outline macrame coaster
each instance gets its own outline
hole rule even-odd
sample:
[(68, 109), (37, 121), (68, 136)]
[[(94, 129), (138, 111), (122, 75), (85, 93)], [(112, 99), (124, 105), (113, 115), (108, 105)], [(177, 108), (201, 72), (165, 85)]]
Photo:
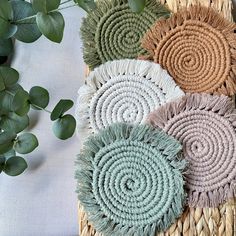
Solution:
[(199, 6), (192, 6), (187, 9), (185, 8), (174, 14), (169, 19), (157, 21), (155, 25), (147, 32), (142, 41), (142, 47), (148, 51), (148, 58), (159, 64), (169, 72), (179, 86), (186, 92), (201, 92), (223, 94), (230, 96), (234, 95), (236, 91), (236, 35), (233, 30), (236, 30), (236, 24), (230, 22), (225, 19), (218, 13), (211, 8)]
[(156, 2), (156, 0), (147, 0), (147, 6), (144, 11), (140, 14), (133, 13), (130, 9), (126, 0), (97, 0), (97, 9), (89, 13), (82, 23), (81, 34), (83, 42), (84, 50), (83, 49), (84, 60), (88, 66), (92, 69), (108, 61), (127, 58), (136, 59), (138, 55), (145, 52), (141, 47), (141, 40), (143, 36), (153, 23), (160, 17), (169, 17), (169, 11), (163, 6)]
[(87, 84), (83, 86), (79, 89), (79, 93), (76, 112), (79, 133), (83, 130), (88, 129), (92, 131), (96, 131), (104, 128), (113, 123), (120, 122), (137, 124), (142, 123), (146, 120), (148, 114), (156, 109), (157, 107), (184, 95), (184, 94), (165, 70), (164, 70), (157, 64), (146, 61), (126, 59), (116, 61), (108, 62), (94, 70), (87, 79)]
[(192, 94), (184, 97), (178, 101), (166, 104), (150, 114), (148, 119), (150, 124), (155, 127), (163, 129), (165, 132), (180, 141), (183, 146), (184, 156), (188, 163), (188, 172), (186, 175), (186, 186), (188, 190), (188, 202), (191, 207), (217, 207), (222, 203), (236, 196), (236, 111), (232, 100), (225, 96), (215, 96), (204, 94)]
[(178, 159), (178, 154), (181, 149), (180, 143), (163, 132), (155, 129), (147, 125), (140, 125), (134, 126), (120, 123), (112, 125), (100, 132), (95, 136), (91, 136), (85, 144), (81, 154), (78, 156), (76, 177), (78, 181), (77, 190), (79, 199), (85, 210), (88, 214), (89, 219), (93, 224), (96, 230), (106, 236), (118, 236), (122, 235), (131, 236), (153, 236), (159, 231), (164, 230), (170, 226), (182, 212), (184, 203), (185, 195), (183, 187), (184, 183), (182, 173), (186, 164), (185, 160)]

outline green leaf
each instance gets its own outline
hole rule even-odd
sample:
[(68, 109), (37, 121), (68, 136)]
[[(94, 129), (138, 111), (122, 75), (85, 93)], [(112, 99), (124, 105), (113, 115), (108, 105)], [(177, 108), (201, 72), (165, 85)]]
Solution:
[(74, 104), (73, 101), (69, 100), (60, 100), (55, 107), (52, 112), (50, 117), (52, 121), (54, 121), (59, 118), (67, 111), (71, 108), (72, 108)]
[(12, 37), (15, 33), (17, 29), (17, 27), (16, 26), (11, 24), (10, 22), (13, 18), (13, 11), (11, 6), (8, 0), (0, 0), (0, 38), (2, 38), (6, 39)]
[(0, 174), (3, 170), (5, 165), (6, 158), (4, 156), (0, 156)]
[(12, 96), (6, 92), (4, 91), (2, 92), (0, 92), (0, 114), (4, 114), (10, 112), (12, 110), (11, 106), (12, 104), (13, 96)]
[(30, 102), (35, 109), (40, 109), (34, 106), (35, 105), (44, 109), (45, 108), (48, 106), (49, 100), (49, 94), (47, 90), (41, 87), (37, 86), (33, 87), (32, 87), (29, 93), (29, 98)]
[(12, 20), (13, 16), (13, 13), (12, 8), (8, 0), (0, 0), (0, 18), (2, 18), (6, 20)]
[(34, 10), (36, 11), (34, 12), (42, 12), (47, 13), (46, 0), (31, 0), (32, 5)]
[(35, 135), (34, 135), (30, 133), (25, 133), (20, 135), (19, 135), (16, 140), (14, 144), (14, 150), (19, 153), (22, 154), (27, 154), (31, 152), (37, 147), (38, 147), (38, 141)]
[(28, 113), (28, 112), (30, 108), (29, 98), (29, 94), (25, 91), (23, 90), (19, 90), (15, 95), (12, 102), (12, 108), (15, 113), (20, 116), (23, 116)]
[(59, 12), (52, 12), (47, 14), (45, 13), (40, 12), (38, 13), (37, 14), (36, 21), (40, 31), (41, 31), (42, 34), (50, 40), (54, 42), (60, 43), (62, 41), (64, 30), (65, 24), (64, 19), (61, 13)]
[(18, 21), (28, 17), (36, 15), (36, 13), (32, 7), (32, 4), (29, 3), (24, 1), (14, 0), (10, 2), (12, 6), (14, 14), (14, 16), (13, 23), (14, 21), (16, 25), (17, 23), (17, 31), (14, 37), (18, 40), (22, 41), (26, 43), (31, 43), (37, 40), (42, 35), (37, 26), (36, 21), (36, 17), (29, 19), (24, 20), (19, 23), (15, 22)]
[(15, 156), (16, 154), (14, 150), (15, 149), (11, 149), (11, 150), (3, 154), (3, 155), (5, 158), (9, 158)]
[(95, 2), (93, 1), (95, 0), (74, 0), (75, 4), (76, 3), (83, 9), (87, 12), (89, 12), (96, 9), (96, 7), (97, 7)]
[(10, 55), (13, 51), (13, 44), (11, 39), (0, 39), (0, 56), (6, 56)]
[(146, 0), (128, 0), (128, 3), (131, 10), (136, 13), (139, 13), (143, 11), (146, 5)]
[(7, 90), (8, 91), (12, 94), (14, 95), (20, 90), (25, 90), (21, 87), (23, 86), (21, 86), (17, 83), (13, 85), (10, 86), (12, 87), (8, 87)]
[(8, 21), (7, 21), (4, 19), (0, 18), (0, 38), (7, 39), (8, 39), (13, 36), (16, 32), (17, 30), (17, 26), (12, 24)]
[(4, 171), (7, 175), (11, 176), (15, 176), (19, 175), (25, 171), (25, 170), (28, 166), (26, 162), (22, 157), (15, 156), (10, 158), (6, 161), (4, 169)]
[(12, 149), (14, 142), (15, 137), (16, 139), (16, 134), (12, 132), (8, 131), (5, 131), (0, 133), (0, 154), (3, 154), (7, 152)]
[(29, 123), (29, 117), (27, 115), (23, 116), (19, 116), (16, 114), (12, 112), (11, 112), (6, 115), (1, 116), (0, 123), (0, 127), (5, 130), (10, 130), (16, 132), (14, 133), (18, 133), (22, 131), (28, 127)]
[(5, 114), (13, 110), (12, 107), (13, 95), (19, 90), (23, 90), (21, 86), (19, 84), (15, 84), (5, 90), (1, 92), (0, 93), (0, 115)]
[(56, 137), (58, 137), (60, 139), (65, 140), (69, 138), (74, 134), (76, 126), (76, 122), (75, 118), (71, 115), (68, 114), (64, 116), (55, 121), (53, 125), (53, 131)]
[(0, 80), (2, 79), (4, 81), (5, 87), (10, 87), (16, 84), (19, 78), (19, 74), (15, 69), (8, 67), (4, 66), (0, 66)]
[(1, 91), (5, 90), (5, 86), (4, 81), (1, 77), (0, 75), (0, 91)]
[(31, 0), (31, 2), (33, 5), (33, 7), (36, 12), (40, 12), (47, 13), (50, 11), (57, 9), (59, 7), (61, 0)]

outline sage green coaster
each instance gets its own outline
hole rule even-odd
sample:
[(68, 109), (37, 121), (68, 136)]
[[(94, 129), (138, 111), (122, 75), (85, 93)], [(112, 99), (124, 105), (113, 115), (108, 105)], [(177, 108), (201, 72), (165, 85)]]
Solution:
[(127, 0), (98, 0), (96, 9), (88, 14), (86, 18), (83, 21), (81, 28), (81, 34), (83, 42), (83, 51), (85, 63), (92, 69), (99, 65), (111, 60), (128, 58), (129, 59), (136, 59), (141, 54), (146, 52), (141, 46), (141, 40), (146, 32), (154, 23), (157, 20), (161, 17), (169, 17), (169, 11), (155, 0), (147, 0), (146, 7), (142, 13), (133, 13), (129, 7)]
[(180, 143), (163, 132), (146, 125), (113, 124), (96, 135), (90, 137), (84, 145), (82, 152), (78, 155), (76, 176), (78, 183), (77, 187), (78, 197), (86, 212), (89, 220), (93, 225), (96, 230), (104, 235), (125, 235), (150, 236), (154, 235), (158, 232), (168, 228), (182, 212), (185, 198), (184, 190), (183, 186), (184, 182), (182, 174), (186, 164), (184, 160), (179, 159), (179, 153), (181, 149)]

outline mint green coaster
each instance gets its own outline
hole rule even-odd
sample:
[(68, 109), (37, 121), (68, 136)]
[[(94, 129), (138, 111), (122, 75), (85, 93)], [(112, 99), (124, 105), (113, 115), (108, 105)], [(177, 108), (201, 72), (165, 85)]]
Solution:
[(80, 155), (78, 155), (76, 176), (78, 183), (77, 187), (78, 197), (86, 212), (90, 221), (96, 230), (104, 235), (124, 235), (151, 236), (160, 231), (167, 229), (176, 219), (182, 213), (185, 196), (183, 187), (184, 183), (182, 172), (186, 164), (184, 160), (180, 160), (177, 155), (181, 149), (180, 143), (171, 137), (160, 131), (152, 128), (146, 125), (138, 125), (134, 126), (125, 124), (114, 124), (88, 139)]

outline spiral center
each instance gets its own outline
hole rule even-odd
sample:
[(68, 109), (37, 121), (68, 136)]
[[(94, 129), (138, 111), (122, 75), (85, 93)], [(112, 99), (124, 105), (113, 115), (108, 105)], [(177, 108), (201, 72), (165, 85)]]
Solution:
[(199, 110), (194, 110), (181, 113), (170, 119), (165, 127), (165, 130), (168, 134), (173, 136), (183, 144), (184, 155), (189, 163), (189, 171), (187, 175), (187, 186), (190, 190), (202, 192), (207, 191), (211, 191), (225, 185), (228, 181), (236, 176), (236, 167), (232, 168), (232, 163), (235, 163), (236, 141), (236, 135), (234, 129), (227, 119), (219, 115), (209, 111)]
[(165, 97), (161, 89), (157, 86), (151, 81), (140, 76), (136, 75), (119, 75), (109, 80), (98, 90), (94, 96), (91, 101), (90, 110), (90, 119), (92, 127), (96, 130), (102, 129), (113, 123), (119, 122), (130, 123), (134, 123), (138, 124), (144, 122), (148, 114), (152, 111), (159, 105), (161, 105)]
[(184, 30), (182, 26), (178, 26), (167, 33), (161, 40), (157, 46), (157, 50), (155, 52), (154, 60), (162, 65), (172, 76), (182, 89), (188, 92), (212, 92), (219, 88), (225, 81), (228, 77), (231, 66), (230, 51), (228, 43), (224, 36), (221, 32), (209, 25), (209, 24), (194, 20), (187, 20), (184, 26)]
[[(107, 146), (102, 149), (96, 154), (94, 162), (95, 168), (93, 175), (93, 183), (95, 196), (104, 213), (115, 221), (118, 222), (123, 223), (128, 220), (130, 225), (135, 225), (151, 223), (162, 216), (167, 210), (171, 203), (174, 196), (175, 188), (175, 181), (173, 177), (172, 168), (159, 151), (151, 147), (147, 144), (137, 141), (122, 140)], [(146, 212), (150, 212), (147, 216)]]

